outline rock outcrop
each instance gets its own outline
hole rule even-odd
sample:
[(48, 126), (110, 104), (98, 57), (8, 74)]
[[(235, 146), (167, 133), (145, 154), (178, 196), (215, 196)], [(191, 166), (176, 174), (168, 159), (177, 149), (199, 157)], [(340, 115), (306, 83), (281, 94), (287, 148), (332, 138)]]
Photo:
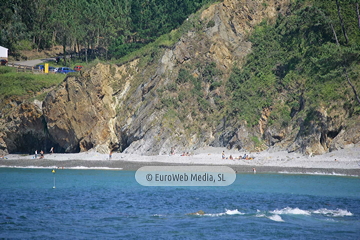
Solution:
[(99, 65), (78, 77), (68, 77), (56, 90), (49, 93), (46, 98), (43, 105), (43, 111), (49, 134), (66, 152), (72, 152), (85, 151), (94, 148), (101, 152), (107, 152), (110, 147), (116, 147), (118, 144), (118, 140), (114, 132), (114, 119), (116, 114), (112, 94), (110, 71), (109, 70), (110, 66)]
[(27, 103), (22, 103), (18, 105), (14, 102), (12, 104), (12, 110), (1, 122), (1, 129), (3, 129), (0, 133), (0, 154), (11, 153), (17, 152), (18, 153), (32, 153), (36, 150), (46, 150), (47, 146), (53, 145), (53, 143), (47, 132), (46, 125), (39, 102)]

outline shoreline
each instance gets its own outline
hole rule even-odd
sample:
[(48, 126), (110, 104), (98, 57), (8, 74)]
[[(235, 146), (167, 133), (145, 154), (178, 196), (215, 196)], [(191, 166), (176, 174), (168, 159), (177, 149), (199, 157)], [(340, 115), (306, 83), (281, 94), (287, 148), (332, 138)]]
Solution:
[[(0, 168), (28, 168), (63, 169), (77, 169), (82, 170), (86, 169), (91, 170), (114, 170), (135, 171), (144, 166), (221, 166), (227, 166), (233, 169), (237, 173), (246, 173), (253, 174), (253, 167), (245, 165), (209, 164), (189, 164), (175, 163), (153, 162), (144, 162), (122, 161), (110, 161), (88, 160), (73, 160), (57, 161), (55, 162), (50, 160), (34, 159), (34, 161), (29, 161), (25, 163), (21, 160), (0, 160)], [(288, 167), (266, 166), (256, 166), (256, 170), (257, 174), (271, 173), (288, 174), (299, 174), (322, 175), (347, 176), (356, 177), (360, 177), (360, 169), (345, 169), (323, 168), (310, 168)]]
[[(112, 170), (135, 171), (144, 166), (206, 166), (204, 165), (214, 166), (214, 164), (187, 164), (175, 163), (153, 162), (134, 162), (124, 161), (120, 162), (116, 161), (112, 162), (93, 161), (73, 160), (69, 160), (58, 162), (55, 166), (53, 161), (30, 162), (26, 165), (21, 161), (0, 160), (0, 168), (21, 168), (44, 169), (59, 169), (64, 170), (68, 169), (77, 170)], [(330, 168), (326, 169), (322, 168), (309, 168), (287, 167), (259, 166), (256, 169), (256, 174), (273, 173), (283, 174), (328, 175), (339, 176), (360, 177), (360, 169), (338, 169)], [(225, 164), (221, 165), (215, 164), (221, 166), (226, 166), (232, 168), (237, 173), (245, 173), (253, 174), (253, 167), (242, 165), (227, 165)]]
[[(252, 173), (255, 167), (257, 173), (285, 173), (336, 175), (356, 176), (360, 178), (360, 143), (352, 147), (314, 156), (307, 156), (297, 153), (290, 153), (283, 151), (267, 151), (252, 153), (243, 151), (229, 150), (225, 148), (211, 147), (200, 148), (191, 152), (191, 156), (182, 156), (178, 153), (171, 155), (161, 155), (147, 156), (135, 154), (114, 152), (110, 158), (109, 154), (100, 153), (93, 150), (79, 153), (63, 153), (45, 154), (43, 159), (35, 158), (34, 155), (8, 154), (4, 159), (0, 159), (0, 167), (5, 168), (48, 168), (81, 169), (101, 169), (136, 170), (144, 166), (194, 166), (198, 165), (202, 166), (206, 165), (213, 166), (227, 166), (232, 168), (239, 173)], [(253, 159), (249, 160), (239, 158), (245, 154), (249, 155)], [(221, 159), (223, 150), (225, 155), (225, 159)], [(231, 160), (230, 155), (237, 159)]]

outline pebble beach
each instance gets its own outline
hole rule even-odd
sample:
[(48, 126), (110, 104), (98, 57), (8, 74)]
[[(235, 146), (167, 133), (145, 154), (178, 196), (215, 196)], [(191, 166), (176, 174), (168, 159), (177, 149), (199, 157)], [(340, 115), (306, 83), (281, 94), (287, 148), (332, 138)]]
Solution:
[[(45, 168), (100, 169), (135, 170), (143, 166), (186, 165), (210, 165), (229, 166), (239, 173), (251, 173), (255, 167), (257, 173), (290, 173), (313, 174), (332, 174), (337, 175), (360, 176), (360, 143), (352, 147), (331, 152), (321, 155), (311, 156), (307, 156), (297, 153), (289, 153), (285, 151), (279, 151), (275, 152), (267, 151), (253, 153), (222, 148), (207, 147), (194, 150), (187, 156), (183, 156), (179, 153), (150, 156), (114, 152), (111, 157), (107, 154), (104, 154), (91, 150), (87, 152), (75, 153), (45, 153), (44, 159), (34, 158), (34, 155), (28, 155), (12, 154), (6, 155), (4, 159), (0, 159), (0, 167), (25, 168)], [(250, 158), (248, 160), (240, 158), (246, 153)], [(225, 159), (221, 158), (224, 151)], [(233, 159), (229, 159), (231, 154)]]

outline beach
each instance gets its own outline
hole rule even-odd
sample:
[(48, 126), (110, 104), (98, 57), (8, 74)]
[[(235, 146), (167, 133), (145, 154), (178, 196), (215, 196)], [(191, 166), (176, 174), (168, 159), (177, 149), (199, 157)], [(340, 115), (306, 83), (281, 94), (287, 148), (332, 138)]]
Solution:
[[(182, 153), (163, 155), (149, 156), (114, 152), (109, 160), (109, 154), (103, 154), (95, 151), (91, 151), (78, 153), (44, 153), (44, 159), (36, 158), (32, 155), (10, 154), (5, 156), (5, 159), (0, 159), (0, 167), (33, 168), (98, 169), (136, 170), (144, 166), (185, 165), (210, 165), (229, 166), (239, 173), (252, 173), (254, 167), (257, 173), (291, 173), (314, 174), (332, 174), (337, 175), (360, 176), (360, 144), (348, 148), (339, 150), (321, 155), (311, 156), (307, 156), (297, 153), (289, 153), (285, 151), (276, 151), (250, 152), (231, 150), (224, 148), (205, 147), (192, 151), (189, 156), (181, 156)], [(249, 155), (249, 159), (241, 159), (245, 154)], [(221, 159), (223, 150), (225, 155), (225, 159)], [(230, 160), (230, 155), (235, 159)]]

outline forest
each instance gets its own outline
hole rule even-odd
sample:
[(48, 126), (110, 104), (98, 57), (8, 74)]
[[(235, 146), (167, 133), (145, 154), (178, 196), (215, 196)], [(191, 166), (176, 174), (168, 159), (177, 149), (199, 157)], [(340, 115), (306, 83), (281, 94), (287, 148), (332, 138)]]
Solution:
[(229, 102), (229, 114), (236, 116), (252, 125), (257, 123), (263, 110), (267, 108), (273, 109), (269, 120), (270, 124), (279, 124), (282, 128), (287, 127), (292, 118), (300, 113), (305, 120), (314, 118), (313, 114), (315, 109), (322, 106), (328, 109), (345, 109), (348, 113), (348, 117), (360, 114), (360, 100), (359, 96), (360, 84), (359, 74), (360, 70), (360, 24), (359, 5), (358, 1), (345, 0), (319, 1), (308, 1), (300, 0), (293, 2), (287, 15), (280, 15), (274, 25), (270, 25), (264, 22), (256, 28), (250, 39), (253, 44), (252, 53), (248, 56), (246, 64), (240, 69), (236, 66), (227, 84), (227, 91), (231, 98)]
[(89, 53), (89, 57), (105, 59), (118, 58), (153, 41), (158, 37), (180, 26), (185, 19), (205, 4), (215, 1), (211, 0), (70, 0), (35, 0), (31, 1), (23, 0), (9, 0), (0, 2), (2, 14), (0, 16), (0, 45), (7, 47), (14, 57), (19, 51), (35, 49), (39, 50), (51, 47), (55, 45), (63, 45), (64, 55), (67, 51)]
[[(269, 122), (280, 123), (284, 128), (298, 112), (313, 112), (310, 110), (321, 103), (328, 107), (332, 104), (339, 104), (349, 112), (349, 117), (360, 114), (359, 81), (360, 65), (360, 24), (359, 3), (355, 0), (334, 0), (328, 1), (292, 0), (286, 13), (280, 13), (274, 25), (265, 21), (255, 28), (249, 39), (252, 44), (252, 52), (247, 58), (247, 62), (242, 66), (235, 65), (230, 78), (220, 82), (216, 81), (212, 86), (226, 84), (226, 107), (220, 107), (229, 115), (235, 116), (251, 125), (257, 124), (263, 109), (274, 108)], [(64, 50), (85, 54), (86, 58), (119, 59), (138, 49), (151, 43), (181, 26), (185, 19), (205, 5), (214, 2), (214, 0), (79, 0), (70, 1), (49, 0), (12, 0), (2, 2), (3, 13), (0, 17), (0, 45), (8, 47), (13, 55), (20, 50), (43, 49), (56, 45), (62, 45)], [(187, 81), (192, 79), (187, 72), (180, 71), (177, 84), (181, 83), (184, 75)], [(193, 80), (196, 83), (192, 91), (201, 92), (197, 80)], [(222, 79), (212, 70), (210, 76), (215, 79)], [(216, 65), (203, 66), (216, 70)], [(201, 96), (198, 101), (206, 103)], [(308, 109), (304, 111), (305, 102)]]

